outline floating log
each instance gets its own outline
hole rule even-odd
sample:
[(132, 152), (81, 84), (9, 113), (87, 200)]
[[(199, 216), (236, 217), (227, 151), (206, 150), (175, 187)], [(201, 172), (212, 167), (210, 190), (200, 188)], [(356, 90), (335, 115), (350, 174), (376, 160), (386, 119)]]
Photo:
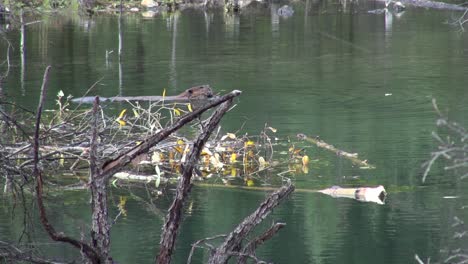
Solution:
[(297, 134), (297, 137), (300, 139), (316, 145), (317, 146), (328, 150), (334, 152), (337, 156), (341, 156), (348, 159), (354, 164), (366, 169), (375, 169), (375, 166), (369, 164), (367, 160), (362, 160), (358, 158), (358, 154), (356, 153), (349, 153), (345, 151), (338, 149), (332, 145), (329, 144), (317, 138), (316, 139), (308, 137), (304, 134), (300, 133), (302, 134)]
[(329, 188), (317, 191), (318, 192), (329, 195), (335, 198), (349, 198), (364, 202), (373, 202), (379, 204), (384, 204), (385, 200), (387, 194), (385, 188), (381, 185), (375, 187), (367, 187), (349, 188), (345, 188), (338, 186), (333, 186)]
[[(460, 11), (464, 11), (468, 9), (465, 6), (454, 4), (436, 1), (420, 0), (400, 0), (396, 2), (400, 2), (403, 4), (407, 6), (411, 6), (427, 8), (445, 10)], [(390, 0), (379, 0), (377, 1), (383, 2), (387, 2)]]

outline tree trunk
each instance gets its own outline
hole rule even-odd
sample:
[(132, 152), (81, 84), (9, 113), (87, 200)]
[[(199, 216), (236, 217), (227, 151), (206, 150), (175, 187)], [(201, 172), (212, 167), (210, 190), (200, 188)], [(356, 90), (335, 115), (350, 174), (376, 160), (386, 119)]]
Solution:
[(108, 217), (107, 194), (107, 188), (108, 178), (100, 176), (100, 170), (98, 165), (97, 156), (98, 135), (99, 129), (98, 123), (99, 117), (99, 97), (96, 96), (93, 107), (93, 122), (90, 146), (90, 185), (92, 204), (92, 223), (91, 232), (92, 244), (100, 257), (101, 263), (112, 263), (112, 260), (109, 255), (110, 247), (110, 226)]
[(91, 192), (92, 198), (92, 221), (91, 234), (93, 247), (95, 248), (101, 258), (101, 263), (112, 263), (112, 260), (109, 255), (110, 245), (110, 228), (108, 216), (107, 199), (107, 182), (102, 179), (93, 179), (90, 185)]

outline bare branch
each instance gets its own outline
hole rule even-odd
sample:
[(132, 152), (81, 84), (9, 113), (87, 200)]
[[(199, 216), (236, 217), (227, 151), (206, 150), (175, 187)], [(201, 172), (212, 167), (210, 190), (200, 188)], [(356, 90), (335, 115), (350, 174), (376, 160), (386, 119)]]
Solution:
[(295, 188), (289, 180), (288, 180), (287, 184), (271, 194), (269, 196), (265, 201), (261, 203), (257, 210), (243, 220), (228, 236), (225, 240), (213, 253), (210, 257), (209, 263), (212, 264), (226, 263), (232, 255), (230, 252), (235, 252), (240, 247), (241, 243), (245, 238), (253, 229), (257, 225), (274, 209), (278, 204), (292, 193)]
[(48, 220), (43, 200), (43, 182), (42, 173), (39, 167), (39, 135), (42, 110), (46, 94), (47, 88), (48, 76), (51, 66), (47, 66), (44, 75), (41, 90), (41, 94), (37, 111), (33, 147), (33, 155), (34, 165), (33, 174), (36, 178), (36, 192), (37, 200), (41, 222), (45, 230), (53, 240), (68, 243), (83, 251), (85, 255), (89, 258), (92, 263), (99, 263), (99, 258), (94, 249), (84, 242), (76, 240), (67, 236), (63, 233), (58, 233)]
[(150, 148), (166, 138), (174, 132), (183, 126), (187, 123), (195, 119), (201, 114), (207, 110), (214, 107), (219, 105), (224, 102), (231, 100), (235, 97), (241, 94), (241, 91), (235, 90), (230, 93), (220, 97), (192, 112), (183, 116), (176, 122), (172, 125), (160, 131), (156, 134), (150, 137), (140, 144), (136, 146), (127, 152), (114, 159), (109, 161), (103, 165), (102, 170), (100, 177), (104, 177), (109, 178), (114, 174), (119, 171), (139, 155), (147, 152)]
[(170, 263), (175, 244), (175, 241), (181, 220), (181, 212), (185, 201), (191, 189), (191, 180), (194, 167), (206, 142), (219, 123), (224, 114), (228, 111), (232, 104), (232, 100), (235, 94), (231, 93), (232, 96), (225, 101), (212, 115), (209, 120), (209, 122), (204, 131), (196, 140), (191, 151), (187, 156), (187, 160), (183, 165), (183, 174), (180, 179), (173, 202), (168, 213), (161, 237), (159, 254), (156, 262), (160, 264), (166, 263)]
[(239, 264), (243, 264), (247, 262), (247, 255), (252, 255), (254, 254), (257, 247), (263, 244), (269, 239), (273, 237), (279, 230), (286, 226), (286, 224), (284, 223), (277, 223), (275, 224), (274, 224), (267, 230), (262, 234), (250, 242), (243, 248), (241, 252), (240, 251), (241, 255), (239, 258), (237, 263)]
[(9, 243), (2, 241), (0, 241), (0, 259), (9, 260), (11, 260), (17, 262), (25, 262), (37, 264), (63, 264), (65, 263), (61, 262), (45, 259), (41, 257), (35, 256), (30, 252), (26, 252), (17, 247), (16, 247)]
[[(424, 183), (435, 161), (442, 157), (451, 162), (451, 164), (444, 167), (445, 170), (459, 169), (468, 167), (468, 160), (466, 157), (468, 153), (468, 145), (464, 143), (468, 136), (468, 131), (462, 126), (455, 122), (449, 121), (447, 117), (440, 111), (435, 99), (433, 99), (432, 104), (434, 109), (439, 116), (437, 122), (437, 126), (442, 128), (450, 135), (444, 141), (437, 132), (432, 132), (432, 135), (439, 145), (438, 150), (431, 153), (431, 158), (421, 166), (425, 168), (422, 179)], [(466, 174), (461, 177), (463, 179)]]
[[(187, 264), (190, 264), (192, 260), (192, 259), (195, 249), (196, 248), (200, 247), (199, 244), (204, 243), (204, 242), (216, 239), (223, 237), (225, 237), (228, 235), (222, 234), (220, 235), (218, 235), (211, 237), (206, 238), (199, 240), (192, 244), (192, 247), (189, 256), (187, 260)], [(210, 249), (212, 249), (214, 248), (210, 246)]]

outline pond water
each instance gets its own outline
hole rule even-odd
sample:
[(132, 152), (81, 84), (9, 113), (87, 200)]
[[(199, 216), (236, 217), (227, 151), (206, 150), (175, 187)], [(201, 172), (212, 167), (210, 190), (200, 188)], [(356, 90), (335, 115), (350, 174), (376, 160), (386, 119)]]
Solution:
[[(421, 183), (422, 165), (435, 145), (431, 137), (436, 118), (430, 99), (436, 98), (441, 108), (463, 124), (468, 124), (468, 34), (444, 23), (459, 13), (410, 8), (402, 14), (368, 14), (366, 10), (382, 7), (379, 3), (342, 4), (309, 1), (294, 4), (295, 14), (287, 19), (275, 16), (279, 3), (237, 16), (198, 10), (185, 10), (177, 14), (144, 18), (139, 14), (126, 14), (120, 19), (113, 14), (86, 18), (65, 14), (43, 15), (42, 22), (26, 27), (26, 51), (23, 66), (19, 47), (20, 33), (12, 30), (5, 35), (15, 48), (11, 57), (12, 68), (3, 88), (6, 96), (32, 109), (36, 104), (45, 65), (52, 65), (47, 108), (55, 108), (54, 95), (60, 90), (78, 97), (94, 83), (102, 78), (96, 92), (103, 96), (124, 95), (161, 95), (164, 88), (170, 94), (176, 94), (193, 85), (208, 83), (220, 94), (235, 89), (244, 91), (236, 106), (223, 120), (222, 131), (257, 134), (267, 125), (278, 128), (277, 137), (281, 139), (294, 138), (298, 132), (317, 136), (341, 149), (356, 153), (377, 167), (373, 170), (364, 170), (354, 167), (347, 161), (315, 148), (307, 148), (308, 156), (322, 160), (319, 165), (310, 165), (309, 173), (292, 175), (298, 190), (266, 220), (262, 227), (268, 227), (273, 220), (287, 223), (286, 227), (258, 250), (258, 258), (279, 263), (416, 263), (413, 256), (430, 257), (432, 263), (444, 260), (450, 250), (466, 247), (467, 241), (452, 238), (457, 229), (451, 226), (455, 216), (467, 221), (467, 212), (461, 208), (468, 203), (465, 183), (455, 175), (443, 171), (439, 163), (425, 183)], [(266, 192), (204, 187), (195, 187), (188, 203), (176, 250), (175, 263), (185, 263), (191, 243), (202, 238), (229, 232), (265, 198)], [(118, 195), (128, 195), (128, 217), (120, 218), (112, 230), (112, 254), (119, 263), (151, 263), (157, 251), (163, 215), (170, 203), (171, 192), (151, 203), (135, 199), (125, 191), (113, 189), (111, 200), (118, 204)], [(89, 226), (88, 194), (80, 191), (60, 193), (49, 205), (51, 218), (60, 230), (77, 236)], [(388, 197), (384, 206), (345, 199), (336, 199), (309, 191), (333, 185), (354, 186), (372, 186), (381, 184), (388, 189)], [(13, 242), (21, 236), (23, 221), (17, 208), (13, 217), (10, 201), (0, 203), (0, 238)], [(51, 243), (37, 224), (33, 240), (38, 241), (44, 254), (66, 258), (77, 255), (74, 249)], [(208, 254), (200, 249), (195, 257), (197, 263)], [(120, 64), (119, 59), (119, 26), (122, 32)], [(5, 43), (0, 43), (1, 55), (4, 59)], [(115, 205), (110, 215), (116, 216), (117, 210)], [(106, 61), (106, 50), (112, 52)], [(445, 196), (459, 196), (453, 200)]]

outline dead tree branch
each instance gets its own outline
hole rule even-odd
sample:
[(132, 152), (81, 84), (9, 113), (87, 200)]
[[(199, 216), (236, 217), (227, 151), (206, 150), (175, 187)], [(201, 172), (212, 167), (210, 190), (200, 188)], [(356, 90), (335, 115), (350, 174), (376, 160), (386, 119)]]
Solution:
[(274, 224), (267, 230), (262, 234), (254, 239), (245, 246), (241, 251), (241, 255), (238, 260), (237, 264), (243, 264), (247, 263), (247, 256), (254, 255), (257, 247), (263, 244), (268, 240), (274, 236), (279, 230), (286, 226), (286, 224), (284, 223), (278, 223)]
[(233, 104), (232, 97), (223, 103), (213, 114), (210, 118), (208, 124), (205, 128), (203, 133), (196, 140), (190, 152), (186, 161), (183, 165), (183, 174), (179, 181), (175, 197), (168, 213), (161, 237), (159, 254), (157, 260), (158, 264), (170, 263), (175, 244), (175, 240), (177, 235), (179, 226), (181, 221), (181, 216), (183, 205), (191, 189), (191, 180), (193, 171), (201, 152), (206, 142), (221, 120), (221, 119)]
[(47, 90), (48, 76), (51, 66), (47, 66), (44, 75), (41, 89), (41, 93), (36, 115), (36, 120), (33, 147), (33, 157), (34, 163), (33, 174), (36, 179), (36, 196), (41, 222), (45, 230), (53, 240), (68, 243), (81, 250), (92, 263), (99, 263), (99, 257), (92, 247), (85, 243), (67, 236), (61, 232), (57, 232), (50, 222), (49, 222), (43, 200), (43, 179), (41, 170), (39, 168), (39, 136), (42, 110)]
[(265, 201), (261, 203), (257, 210), (247, 217), (230, 233), (222, 244), (212, 252), (209, 261), (210, 264), (223, 264), (228, 262), (231, 256), (236, 255), (243, 255), (238, 253), (233, 254), (238, 251), (242, 242), (246, 237), (257, 225), (263, 221), (267, 216), (278, 204), (292, 193), (295, 188), (289, 180), (287, 184), (271, 194)]
[(217, 235), (212, 237), (209, 237), (199, 240), (192, 244), (192, 247), (189, 256), (187, 260), (187, 264), (190, 264), (192, 260), (193, 255), (196, 248), (203, 248), (205, 247), (199, 245), (202, 243), (205, 243), (210, 250), (214, 250), (214, 247), (206, 242), (209, 241), (217, 239), (222, 237), (226, 237), (228, 235), (222, 234), (221, 235)]
[[(465, 143), (468, 138), (468, 131), (458, 123), (450, 121), (439, 109), (435, 99), (432, 100), (433, 107), (439, 117), (437, 121), (437, 126), (445, 130), (448, 135), (444, 140), (437, 132), (432, 132), (432, 136), (439, 143), (438, 150), (431, 153), (431, 158), (421, 166), (425, 169), (423, 175), (422, 180), (424, 183), (434, 163), (441, 157), (450, 162), (450, 165), (445, 166), (445, 170), (461, 169), (468, 168), (468, 144)], [(466, 174), (460, 178), (464, 178)]]
[(96, 97), (93, 106), (93, 113), (89, 160), (90, 160), (90, 176), (89, 183), (91, 194), (92, 218), (91, 236), (92, 240), (92, 245), (97, 252), (102, 263), (112, 263), (112, 259), (109, 255), (110, 251), (110, 226), (108, 218), (107, 193), (107, 178), (100, 177), (100, 171), (98, 163), (97, 154), (99, 127), (98, 129), (99, 111), (99, 97)]
[(370, 164), (369, 164), (367, 160), (362, 160), (358, 158), (358, 154), (356, 153), (350, 153), (339, 149), (327, 143), (320, 139), (316, 138), (316, 139), (309, 137), (308, 138), (305, 134), (299, 133), (301, 134), (297, 134), (297, 138), (308, 142), (314, 144), (318, 147), (328, 150), (335, 153), (338, 156), (343, 157), (348, 159), (354, 164), (363, 167), (371, 168), (375, 168), (376, 167)]
[(46, 259), (32, 255), (32, 254), (33, 253), (22, 250), (19, 248), (14, 246), (9, 243), (2, 241), (0, 241), (0, 259), (6, 259), (11, 260), (17, 262), (25, 262), (37, 264), (63, 264), (63, 262), (60, 262)]
[(452, 25), (456, 25), (460, 27), (461, 31), (465, 31), (464, 26), (464, 24), (468, 22), (468, 18), (467, 17), (468, 13), (468, 9), (467, 8), (464, 12), (456, 21), (452, 22)]

